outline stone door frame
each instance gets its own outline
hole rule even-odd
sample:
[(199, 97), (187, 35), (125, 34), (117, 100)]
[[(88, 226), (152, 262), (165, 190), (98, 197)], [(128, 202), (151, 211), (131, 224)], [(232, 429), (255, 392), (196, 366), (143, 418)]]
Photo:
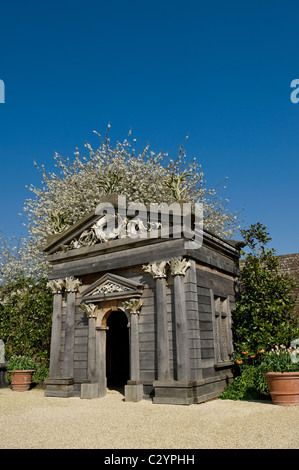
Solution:
[[(104, 276), (90, 287), (83, 293), (81, 303), (85, 303), (93, 307), (88, 315), (88, 375), (87, 379), (81, 386), (81, 398), (94, 398), (106, 396), (107, 390), (106, 365), (106, 343), (107, 319), (112, 311), (122, 311), (127, 316), (129, 332), (129, 346), (130, 378), (125, 386), (125, 397), (126, 401), (140, 401), (143, 397), (143, 386), (140, 379), (139, 340), (139, 328), (138, 324), (139, 312), (125, 308), (124, 302), (130, 300), (136, 300), (140, 299), (143, 289), (143, 285), (118, 277), (114, 275), (109, 274)], [(97, 292), (97, 287), (103, 285), (103, 278), (105, 282), (117, 279), (119, 290), (108, 293)], [(122, 292), (121, 288), (122, 284), (125, 288)], [(97, 294), (91, 293), (92, 289)]]

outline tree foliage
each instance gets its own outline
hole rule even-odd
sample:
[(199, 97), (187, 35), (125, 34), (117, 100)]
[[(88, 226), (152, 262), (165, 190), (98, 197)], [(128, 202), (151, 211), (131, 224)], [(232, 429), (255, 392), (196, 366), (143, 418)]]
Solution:
[(32, 278), (27, 278), (20, 276), (17, 280), (7, 283), (0, 288), (0, 338), (4, 341), (6, 349), (6, 354), (8, 358), (13, 355), (23, 355), (37, 358), (41, 357), (48, 358), (49, 356), (51, 330), (52, 308), (52, 294), (46, 287), (46, 280), (42, 279), (38, 281)]
[(298, 320), (294, 315), (295, 298), (293, 292), (295, 284), (292, 278), (282, 273), (279, 269), (279, 262), (275, 254), (275, 250), (266, 248), (271, 239), (264, 225), (258, 223), (253, 225), (247, 230), (241, 230), (245, 242), (251, 251), (247, 255), (244, 251), (245, 259), (241, 272), (239, 299), (233, 312), (233, 329), (235, 350), (249, 350), (254, 352), (261, 347), (268, 349), (278, 344), (289, 345), (292, 340), (299, 336)]

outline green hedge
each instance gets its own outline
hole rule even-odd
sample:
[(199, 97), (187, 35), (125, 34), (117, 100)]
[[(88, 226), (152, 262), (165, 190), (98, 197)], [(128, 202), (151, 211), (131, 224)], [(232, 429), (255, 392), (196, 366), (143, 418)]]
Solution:
[(36, 280), (20, 276), (18, 280), (5, 284), (0, 287), (0, 338), (5, 342), (5, 353), (7, 361), (13, 355), (26, 355), (34, 358), (39, 361), (42, 357), (45, 365), (48, 362), (50, 350), (51, 329), (52, 315), (52, 294), (46, 286), (47, 280), (45, 279)]

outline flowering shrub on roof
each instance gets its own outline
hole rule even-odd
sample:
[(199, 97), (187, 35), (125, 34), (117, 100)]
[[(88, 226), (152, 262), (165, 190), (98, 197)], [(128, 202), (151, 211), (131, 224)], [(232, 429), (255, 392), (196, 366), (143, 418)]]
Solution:
[[(23, 269), (31, 275), (47, 275), (47, 263), (41, 251), (47, 235), (58, 233), (73, 224), (96, 207), (101, 196), (114, 192), (126, 196), (128, 202), (155, 203), (170, 203), (181, 198), (189, 202), (203, 202), (205, 228), (224, 238), (232, 237), (239, 227), (239, 214), (231, 213), (228, 208), (229, 199), (222, 199), (222, 192), (226, 186), (208, 188), (201, 166), (195, 159), (188, 163), (183, 145), (179, 148), (178, 157), (174, 160), (170, 159), (166, 153), (151, 151), (149, 144), (141, 151), (136, 151), (136, 139), (131, 140), (131, 134), (121, 142), (111, 143), (109, 135), (109, 126), (104, 138), (95, 132), (101, 140), (96, 150), (87, 142), (85, 146), (89, 155), (84, 157), (76, 148), (74, 160), (55, 154), (55, 162), (58, 172), (47, 172), (44, 166), (39, 168), (42, 178), (42, 187), (36, 187), (32, 185), (28, 188), (35, 197), (26, 199), (23, 209), (27, 219), (26, 224), (29, 230), (29, 236), (21, 241), (21, 245), (14, 251), (9, 251), (2, 246), (2, 255), (0, 242), (0, 281), (9, 278), (19, 266), (20, 258), (23, 265)], [(8, 265), (5, 260), (9, 259)]]

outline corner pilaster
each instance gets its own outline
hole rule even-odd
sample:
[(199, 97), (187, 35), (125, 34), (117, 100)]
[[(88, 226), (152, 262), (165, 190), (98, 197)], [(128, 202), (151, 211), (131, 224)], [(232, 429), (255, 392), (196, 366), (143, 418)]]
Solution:
[(176, 353), (176, 370), (174, 371), (175, 379), (166, 381), (158, 380), (153, 383), (155, 391), (153, 402), (157, 404), (183, 404), (188, 405), (193, 403), (193, 387), (194, 383), (190, 378), (190, 368), (189, 351), (185, 295), (184, 282), (184, 277), (188, 268), (190, 267), (190, 262), (182, 258), (175, 258), (168, 263), (170, 272), (174, 279), (174, 303), (175, 325)]
[(61, 349), (61, 332), (62, 310), (62, 301), (63, 291), (65, 287), (65, 283), (64, 280), (59, 279), (57, 280), (52, 280), (47, 283), (47, 287), (52, 290), (53, 296), (53, 307), (52, 326), (51, 335), (50, 356), (49, 378), (53, 378), (57, 378), (61, 376), (59, 364), (59, 357)]
[[(79, 280), (72, 278), (68, 278), (64, 280), (59, 279), (48, 282), (47, 287), (51, 289), (54, 295), (53, 304), (53, 319), (51, 339), (50, 366), (49, 377), (46, 381), (46, 387), (45, 396), (53, 396), (66, 398), (72, 396), (74, 392), (73, 363), (74, 330), (75, 322), (75, 294), (80, 284)], [(67, 292), (66, 321), (64, 349), (63, 358), (63, 362), (61, 370), (59, 364), (59, 356), (62, 348), (61, 339), (62, 303), (63, 288)]]
[(177, 358), (177, 381), (190, 381), (190, 369), (189, 352), (188, 335), (187, 324), (186, 307), (184, 283), (184, 278), (186, 271), (190, 266), (190, 262), (183, 258), (175, 258), (170, 263), (170, 272), (174, 279), (174, 302), (175, 324)]
[(157, 347), (157, 375), (158, 381), (165, 381), (170, 380), (170, 364), (169, 341), (168, 328), (167, 309), (166, 286), (166, 279), (167, 275), (166, 271), (167, 265), (167, 261), (163, 261), (161, 262), (157, 262), (144, 266), (143, 269), (151, 274), (155, 280), (156, 310), (156, 317), (157, 319), (156, 323)]
[(73, 366), (74, 344), (75, 320), (75, 313), (76, 293), (78, 290), (81, 283), (80, 280), (72, 277), (68, 277), (65, 281), (65, 287), (67, 295), (66, 300), (66, 308), (65, 331), (64, 351), (63, 366), (62, 373), (64, 378), (73, 378)]
[(89, 304), (81, 303), (80, 308), (86, 312), (88, 319), (88, 358), (87, 381), (90, 383), (95, 383), (97, 378), (96, 375), (96, 321), (97, 317), (98, 309), (97, 305), (93, 304)]

